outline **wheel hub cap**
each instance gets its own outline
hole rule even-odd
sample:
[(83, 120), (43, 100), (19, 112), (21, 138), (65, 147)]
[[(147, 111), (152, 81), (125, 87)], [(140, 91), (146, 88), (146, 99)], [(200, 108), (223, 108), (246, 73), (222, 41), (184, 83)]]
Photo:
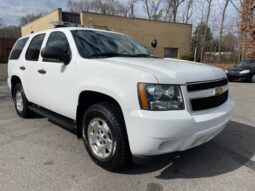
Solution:
[(22, 95), (20, 91), (19, 90), (16, 94), (16, 106), (18, 110), (18, 111), (22, 112), (24, 107)]
[(112, 138), (112, 134), (109, 127), (105, 121), (99, 118), (95, 118), (89, 123), (88, 127), (88, 131), (87, 133), (88, 137), (88, 141), (90, 146), (92, 150), (94, 155), (102, 159), (106, 159), (111, 156), (114, 150), (114, 146)]

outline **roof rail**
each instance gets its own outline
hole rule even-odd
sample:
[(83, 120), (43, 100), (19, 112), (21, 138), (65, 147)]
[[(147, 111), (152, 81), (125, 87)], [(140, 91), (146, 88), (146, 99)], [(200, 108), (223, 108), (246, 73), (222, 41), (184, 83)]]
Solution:
[(92, 26), (85, 26), (80, 24), (68, 22), (60, 21), (51, 21), (50, 24), (51, 25), (55, 28), (68, 27), (80, 27), (91, 28), (95, 28)]

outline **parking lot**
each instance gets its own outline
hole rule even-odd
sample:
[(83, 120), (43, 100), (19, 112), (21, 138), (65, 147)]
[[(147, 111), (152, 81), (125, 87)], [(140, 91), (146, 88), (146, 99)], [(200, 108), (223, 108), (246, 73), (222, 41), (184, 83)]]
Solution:
[(235, 102), (235, 107), (233, 119), (223, 132), (210, 142), (202, 146), (183, 152), (148, 158), (140, 159), (136, 159), (136, 164), (132, 165), (118, 173), (107, 172), (93, 163), (86, 151), (82, 141), (77, 139), (75, 135), (56, 125), (43, 118), (38, 117), (25, 120), (18, 117), (15, 112), (11, 98), (6, 85), (6, 66), (0, 65), (0, 190), (4, 191), (23, 190), (21, 191), (48, 190), (99, 191), (119, 191), (130, 190), (138, 191), (142, 190), (153, 191), (170, 191), (174, 190), (183, 191), (193, 190), (228, 191), (255, 191), (255, 150), (255, 84), (243, 83), (230, 83), (230, 93)]

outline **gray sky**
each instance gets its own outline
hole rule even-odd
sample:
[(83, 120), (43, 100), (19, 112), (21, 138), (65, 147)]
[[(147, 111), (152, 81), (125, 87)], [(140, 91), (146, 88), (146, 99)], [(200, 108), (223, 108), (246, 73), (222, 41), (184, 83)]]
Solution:
[(0, 16), (3, 20), (6, 25), (15, 25), (19, 24), (19, 18), (28, 14), (35, 14), (49, 12), (57, 8), (65, 8), (67, 0), (0, 0)]

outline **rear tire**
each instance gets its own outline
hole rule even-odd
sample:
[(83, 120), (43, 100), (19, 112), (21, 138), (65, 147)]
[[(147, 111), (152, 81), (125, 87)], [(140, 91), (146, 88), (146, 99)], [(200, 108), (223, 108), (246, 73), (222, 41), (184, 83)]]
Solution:
[(18, 115), (23, 118), (28, 118), (32, 116), (32, 112), (28, 109), (29, 103), (26, 97), (21, 83), (19, 83), (15, 85), (13, 92), (13, 99), (15, 108)]
[(116, 171), (120, 169), (124, 166), (131, 161), (131, 152), (130, 152), (128, 140), (123, 117), (119, 108), (113, 104), (109, 103), (99, 103), (94, 105), (90, 106), (83, 116), (82, 125), (82, 134), (85, 146), (90, 156), (95, 163), (107, 170), (112, 171)]

